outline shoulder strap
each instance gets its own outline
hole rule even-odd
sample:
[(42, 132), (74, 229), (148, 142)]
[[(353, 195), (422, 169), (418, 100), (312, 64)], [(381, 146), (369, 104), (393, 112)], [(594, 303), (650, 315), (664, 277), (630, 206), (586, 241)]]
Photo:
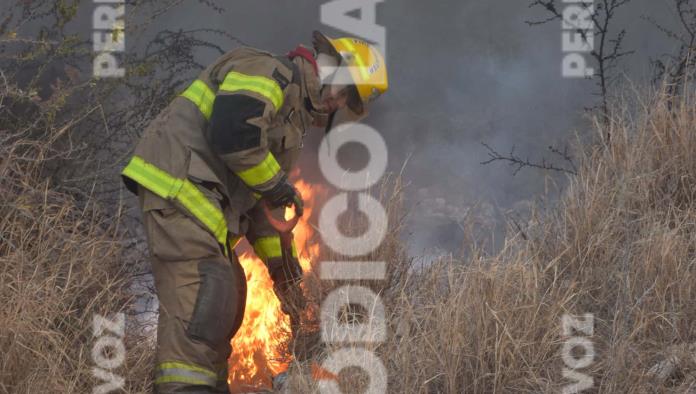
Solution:
[(291, 83), (300, 85), (300, 71), (298, 65), (292, 62), (290, 58), (286, 56), (275, 56), (274, 58), (276, 59), (289, 69), (292, 70), (292, 78)]

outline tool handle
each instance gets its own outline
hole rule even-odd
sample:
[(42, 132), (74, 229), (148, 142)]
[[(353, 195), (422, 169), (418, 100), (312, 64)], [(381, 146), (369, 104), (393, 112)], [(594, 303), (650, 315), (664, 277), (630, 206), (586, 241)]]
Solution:
[(294, 217), (288, 220), (278, 219), (273, 215), (272, 210), (270, 203), (264, 200), (262, 204), (264, 213), (267, 219), (271, 225), (274, 229), (281, 233), (290, 233), (294, 229), (298, 222), (300, 217), (297, 213), (298, 206), (293, 203), (295, 213)]

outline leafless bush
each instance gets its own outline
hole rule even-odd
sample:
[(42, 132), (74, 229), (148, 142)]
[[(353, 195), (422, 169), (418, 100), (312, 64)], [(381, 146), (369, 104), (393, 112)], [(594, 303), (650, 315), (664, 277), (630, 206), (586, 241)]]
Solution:
[[(83, 393), (102, 383), (93, 377), (92, 348), (96, 340), (92, 333), (92, 320), (97, 315), (112, 316), (120, 311), (133, 318), (135, 295), (129, 287), (142, 268), (125, 255), (123, 218), (118, 171), (140, 130), (177, 92), (187, 73), (200, 66), (191, 60), (190, 52), (207, 41), (194, 38), (198, 32), (159, 33), (144, 53), (129, 53), (130, 73), (120, 80), (100, 80), (92, 77), (91, 43), (65, 30), (75, 16), (78, 2), (41, 1), (11, 2), (0, 6), (0, 148), (0, 362), (0, 392), (25, 393)], [(130, 318), (126, 340), (127, 358), (115, 373), (126, 378), (126, 392), (147, 392), (150, 384), (152, 342), (141, 337), (140, 320)], [(147, 1), (129, 2), (129, 6), (163, 10), (181, 1)], [(131, 24), (130, 29), (144, 28)]]

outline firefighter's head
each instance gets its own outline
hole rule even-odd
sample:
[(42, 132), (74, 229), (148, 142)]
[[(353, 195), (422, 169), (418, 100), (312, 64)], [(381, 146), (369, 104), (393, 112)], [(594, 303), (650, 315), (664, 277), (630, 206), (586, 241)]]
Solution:
[[(347, 108), (358, 118), (366, 115), (369, 104), (379, 96), (387, 91), (388, 85), (386, 65), (383, 57), (377, 48), (357, 38), (347, 38), (331, 39), (316, 30), (313, 34), (313, 44), (316, 54), (321, 86), (320, 103), (321, 111), (327, 113), (333, 113), (338, 110)], [(322, 118), (318, 117), (317, 125), (322, 126)]]

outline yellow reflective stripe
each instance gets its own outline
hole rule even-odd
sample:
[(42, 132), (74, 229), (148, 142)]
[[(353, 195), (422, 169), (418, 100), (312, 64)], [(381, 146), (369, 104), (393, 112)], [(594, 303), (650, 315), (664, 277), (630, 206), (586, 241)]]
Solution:
[(177, 198), (183, 205), (211, 231), (220, 244), (225, 245), (226, 241), (227, 231), (225, 219), (222, 211), (212, 204), (202, 192), (198, 188), (188, 180), (184, 180), (184, 184)]
[(217, 378), (217, 373), (194, 364), (190, 364), (176, 361), (169, 361), (167, 362), (160, 363), (157, 367), (158, 370), (174, 369), (182, 369), (190, 371), (198, 372), (210, 377)]
[(186, 383), (190, 384), (199, 385), (215, 386), (215, 384), (210, 384), (209, 380), (201, 380), (199, 379), (181, 375), (164, 375), (166, 376), (161, 376), (155, 379), (154, 384), (175, 383)]
[(280, 239), (277, 235), (272, 237), (263, 237), (256, 240), (253, 245), (254, 250), (257, 255), (262, 261), (267, 262), (271, 258), (277, 257), (281, 257), (282, 253), (280, 243)]
[(198, 385), (215, 386), (221, 378), (214, 372), (196, 365), (179, 362), (163, 362), (157, 366), (155, 384), (172, 383), (185, 383)]
[(183, 181), (173, 177), (155, 166), (150, 164), (138, 156), (134, 156), (122, 172), (122, 174), (134, 180), (162, 198), (169, 199), (173, 198), (179, 191), (183, 185)]
[(283, 105), (284, 95), (282, 90), (276, 81), (262, 76), (252, 76), (233, 71), (230, 71), (226, 76), (224, 81), (220, 86), (220, 90), (231, 92), (242, 90), (247, 90), (257, 93), (270, 100), (276, 111)]
[(177, 179), (166, 172), (147, 162), (138, 156), (134, 156), (122, 172), (123, 175), (129, 177), (161, 198), (178, 201), (209, 229), (220, 244), (226, 245), (227, 239), (227, 227), (223, 212), (212, 203), (208, 199), (196, 186), (187, 179)]
[(360, 53), (358, 53), (355, 47), (351, 41), (351, 39), (345, 38), (339, 40), (348, 48), (355, 58), (359, 68), (359, 70), (364, 80), (369, 80), (370, 76), (368, 70), (368, 68), (365, 62)]
[(271, 180), (280, 170), (280, 166), (273, 155), (269, 152), (263, 161), (255, 166), (246, 170), (237, 173), (238, 176), (249, 186), (253, 187), (261, 185)]
[[(263, 237), (259, 238), (254, 242), (253, 247), (255, 252), (260, 259), (265, 262), (272, 258), (278, 258), (282, 257), (282, 251), (280, 237), (278, 236), (272, 236), (268, 237)], [(292, 253), (293, 257), (297, 257), (297, 252), (296, 247), (293, 240), (292, 247)]]
[(209, 120), (212, 113), (213, 105), (215, 97), (215, 92), (204, 82), (200, 80), (196, 80), (180, 95), (185, 97), (194, 103), (199, 109), (205, 118)]

